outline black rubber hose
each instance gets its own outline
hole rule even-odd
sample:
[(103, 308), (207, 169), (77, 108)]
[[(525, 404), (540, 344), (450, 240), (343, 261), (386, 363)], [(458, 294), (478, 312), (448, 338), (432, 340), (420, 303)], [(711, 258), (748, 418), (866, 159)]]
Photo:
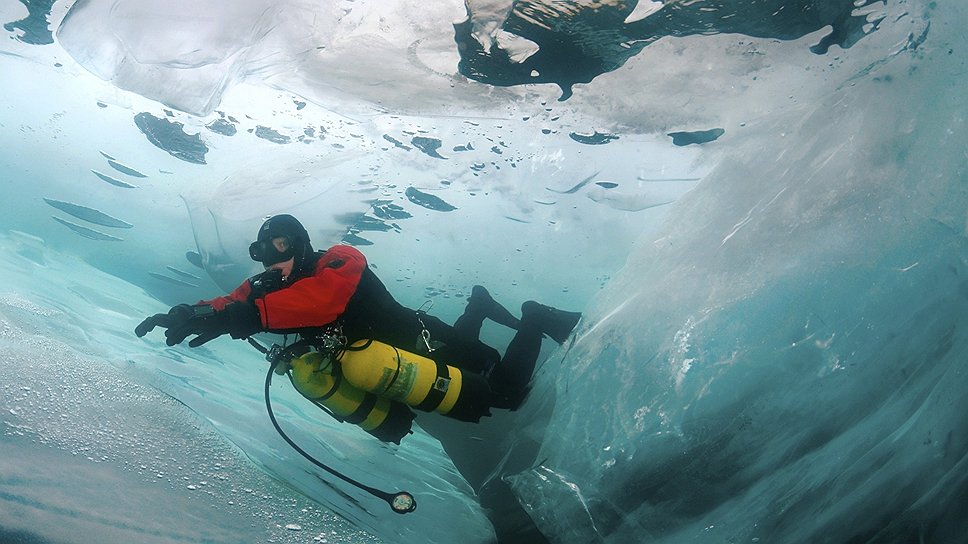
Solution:
[(270, 420), (278, 433), (294, 450), (318, 467), (352, 485), (370, 494), (387, 502), (393, 511), (400, 514), (406, 514), (412, 512), (416, 509), (416, 500), (411, 493), (404, 491), (393, 493), (386, 492), (363, 484), (324, 464), (306, 452), (284, 433), (277, 421), (272, 410), (270, 398), (270, 388), (272, 376), (276, 363), (272, 362), (266, 376), (264, 394), (265, 392), (265, 401)]

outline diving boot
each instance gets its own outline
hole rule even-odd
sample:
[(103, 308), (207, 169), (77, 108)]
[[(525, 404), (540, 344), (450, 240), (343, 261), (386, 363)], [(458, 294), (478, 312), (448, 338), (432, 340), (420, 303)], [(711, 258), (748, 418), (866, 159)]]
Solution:
[(475, 308), (484, 314), (485, 317), (497, 323), (513, 329), (517, 330), (520, 325), (520, 321), (516, 318), (505, 308), (493, 299), (489, 293), (482, 285), (473, 286), (471, 295), (468, 299), (468, 309)]
[(522, 304), (521, 310), (522, 314), (521, 322), (533, 324), (543, 333), (559, 344), (563, 344), (576, 326), (582, 316), (581, 312), (570, 312), (543, 305), (533, 301), (527, 301)]
[(511, 411), (517, 411), (525, 401), (530, 393), (532, 388), (531, 385), (527, 385), (522, 389), (512, 394), (504, 394), (494, 393), (492, 397), (491, 407), (501, 409), (505, 409)]

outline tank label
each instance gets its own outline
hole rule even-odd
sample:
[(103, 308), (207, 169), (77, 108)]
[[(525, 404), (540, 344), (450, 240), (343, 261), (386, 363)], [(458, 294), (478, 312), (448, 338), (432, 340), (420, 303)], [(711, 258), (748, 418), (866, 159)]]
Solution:
[(382, 374), (378, 387), (386, 392), (382, 396), (388, 397), (397, 400), (405, 400), (410, 394), (416, 381), (417, 371), (416, 365), (408, 364), (401, 364), (398, 374), (397, 369), (384, 368)]

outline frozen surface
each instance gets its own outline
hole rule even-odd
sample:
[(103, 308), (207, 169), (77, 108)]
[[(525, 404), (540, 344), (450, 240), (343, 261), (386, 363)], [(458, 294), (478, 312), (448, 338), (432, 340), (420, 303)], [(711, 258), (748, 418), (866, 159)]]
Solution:
[[(966, 421), (968, 136), (965, 125), (965, 8), (958, 2), (887, 1), (553, 2), (282, 1), (176, 2), (83, 0), (1, 4), (0, 68), (5, 93), (0, 105), (0, 270), (0, 359), (7, 374), (0, 400), (0, 536), (66, 542), (115, 541), (541, 542), (953, 542), (968, 534), (968, 425)], [(256, 270), (245, 249), (265, 215), (286, 211), (305, 220), (317, 248), (341, 242), (358, 245), (399, 301), (453, 321), (472, 285), (480, 283), (512, 308), (528, 298), (585, 312), (576, 334), (562, 349), (549, 343), (526, 405), (476, 426), (419, 418), (425, 429), (390, 448), (324, 416), (280, 382), (272, 391), (285, 428), (329, 463), (366, 483), (417, 494), (418, 512), (396, 517), (383, 504), (321, 474), (286, 447), (269, 426), (260, 394), (265, 362), (250, 347), (223, 338), (195, 351), (130, 334), (142, 316), (228, 290)], [(502, 348), (509, 334), (486, 328), (486, 340)]]

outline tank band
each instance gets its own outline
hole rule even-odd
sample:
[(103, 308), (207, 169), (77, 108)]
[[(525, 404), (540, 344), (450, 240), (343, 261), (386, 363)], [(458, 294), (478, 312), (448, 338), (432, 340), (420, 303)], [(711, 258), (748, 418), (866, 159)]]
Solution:
[(364, 421), (369, 415), (375, 406), (378, 399), (378, 397), (370, 393), (366, 393), (359, 407), (352, 413), (344, 417), (345, 421), (354, 424), (358, 424)]
[(424, 399), (416, 408), (423, 411), (432, 411), (438, 407), (443, 400), (446, 393), (450, 378), (449, 371), (447, 365), (439, 362), (434, 361), (436, 368), (436, 377), (432, 386)]

